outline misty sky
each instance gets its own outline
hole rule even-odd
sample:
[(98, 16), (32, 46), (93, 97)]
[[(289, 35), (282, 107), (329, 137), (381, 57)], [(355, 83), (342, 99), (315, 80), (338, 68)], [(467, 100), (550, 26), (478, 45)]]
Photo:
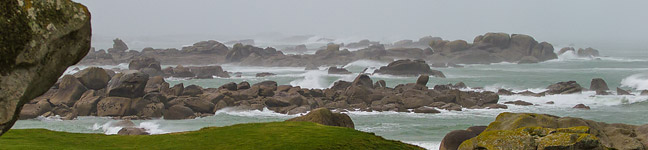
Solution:
[(471, 42), (475, 36), (489, 32), (523, 33), (534, 36), (537, 40), (558, 43), (586, 43), (590, 44), (613, 43), (633, 43), (643, 47), (643, 43), (648, 43), (648, 8), (648, 1), (640, 0), (613, 1), (607, 0), (450, 0), (329, 0), (325, 1), (315, 0), (233, 0), (229, 1), (217, 0), (74, 0), (88, 6), (92, 14), (93, 31), (95, 36), (117, 37), (189, 35), (204, 35), (218, 39), (229, 37), (250, 37), (269, 34), (295, 35), (308, 34), (336, 37), (357, 37), (381, 40), (414, 39), (428, 35), (437, 36), (452, 40), (463, 39)]

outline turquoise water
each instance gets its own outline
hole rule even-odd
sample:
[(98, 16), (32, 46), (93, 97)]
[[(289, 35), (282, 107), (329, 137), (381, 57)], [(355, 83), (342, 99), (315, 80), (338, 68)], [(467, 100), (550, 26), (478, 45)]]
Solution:
[[(438, 145), (445, 134), (453, 130), (462, 129), (476, 125), (488, 125), (500, 112), (524, 112), (543, 113), (561, 116), (570, 116), (612, 123), (643, 124), (648, 123), (644, 116), (648, 111), (648, 96), (595, 96), (593, 92), (583, 92), (582, 94), (560, 95), (552, 95), (544, 97), (501, 96), (500, 103), (507, 101), (522, 100), (538, 104), (534, 106), (510, 106), (504, 110), (485, 110), (443, 111), (439, 114), (423, 114), (388, 112), (349, 112), (358, 130), (375, 133), (386, 138), (398, 140), (419, 145), (431, 149), (438, 149)], [(556, 82), (574, 80), (587, 89), (592, 78), (603, 78), (612, 90), (618, 87), (633, 89), (633, 94), (638, 95), (640, 89), (648, 89), (648, 54), (642, 50), (613, 53), (599, 59), (587, 59), (564, 55), (559, 59), (536, 64), (526, 64), (522, 65), (506, 63), (487, 65), (468, 65), (463, 68), (440, 68), (448, 78), (431, 78), (429, 85), (464, 82), (471, 88), (463, 90), (472, 90), (482, 86), (484, 90), (494, 91), (499, 88), (509, 88), (517, 91), (528, 90), (540, 92), (547, 86)], [(284, 85), (288, 84), (308, 88), (328, 88), (337, 80), (353, 80), (357, 74), (367, 67), (369, 72), (388, 63), (362, 60), (343, 66), (355, 74), (348, 75), (329, 75), (323, 70), (309, 71), (296, 67), (248, 67), (231, 64), (223, 65), (224, 69), (231, 72), (243, 72), (243, 77), (189, 80), (178, 78), (166, 78), (172, 85), (183, 82), (185, 86), (192, 84), (215, 88), (225, 83), (247, 81), (251, 83), (272, 80)], [(215, 116), (186, 120), (154, 120), (134, 121), (141, 127), (148, 129), (154, 134), (194, 130), (209, 126), (225, 126), (239, 123), (281, 121), (295, 116), (277, 114), (270, 111), (240, 111), (228, 109), (217, 112)], [(59, 131), (115, 134), (119, 128), (110, 126), (112, 119), (97, 117), (81, 117), (76, 120), (64, 121), (54, 118), (42, 118), (18, 121), (13, 128), (45, 128)], [(399, 84), (415, 82), (416, 78), (384, 75), (371, 75), (374, 81), (385, 80), (390, 88)], [(592, 106), (592, 110), (578, 110), (570, 108), (580, 103)], [(276, 72), (276, 76), (257, 78), (253, 76), (260, 72)], [(103, 66), (108, 68), (117, 67), (125, 68), (126, 64), (117, 66)], [(544, 104), (549, 101), (555, 101), (553, 105)], [(71, 69), (66, 73), (74, 73)]]

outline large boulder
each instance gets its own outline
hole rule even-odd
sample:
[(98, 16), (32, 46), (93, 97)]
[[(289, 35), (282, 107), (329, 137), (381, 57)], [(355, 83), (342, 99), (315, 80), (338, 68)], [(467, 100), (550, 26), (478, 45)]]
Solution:
[(98, 116), (127, 116), (130, 109), (132, 101), (130, 98), (120, 97), (108, 97), (101, 99), (97, 104), (97, 108), (96, 106)]
[(79, 100), (74, 104), (73, 108), (76, 109), (79, 116), (88, 116), (92, 114), (97, 112), (97, 104), (103, 97), (103, 93), (99, 91), (91, 90), (89, 90), (84, 93), (83, 94)]
[(98, 90), (102, 89), (106, 87), (111, 78), (107, 72), (103, 69), (98, 67), (91, 67), (84, 69), (74, 74), (74, 77), (78, 79), (85, 87), (89, 89)]
[(169, 84), (166, 82), (162, 76), (156, 76), (149, 78), (149, 79), (146, 84), (144, 91), (145, 93), (158, 92), (162, 92), (162, 90), (167, 89), (169, 88)]
[(126, 43), (121, 40), (122, 39), (117, 38), (113, 40), (113, 47), (109, 49), (108, 48), (108, 52), (113, 53), (122, 53), (129, 49)]
[(35, 118), (51, 110), (52, 110), (51, 104), (47, 101), (48, 100), (43, 99), (34, 104), (27, 104), (23, 105), (23, 107), (20, 113), (20, 119), (28, 119)]
[(590, 47), (589, 48), (583, 49), (579, 48), (577, 52), (577, 56), (582, 57), (598, 57), (599, 55), (599, 51)]
[(609, 88), (607, 84), (603, 79), (599, 78), (595, 78), (591, 80), (590, 89), (590, 90), (595, 91), (605, 91), (609, 90)]
[(396, 75), (417, 76), (423, 74), (431, 75), (437, 77), (445, 78), (445, 76), (442, 72), (435, 70), (430, 69), (430, 66), (422, 60), (412, 60), (414, 61), (407, 59), (403, 60), (398, 60), (390, 63), (386, 66), (381, 67), (377, 70), (373, 72), (375, 73), (386, 74)]
[(212, 76), (215, 76), (223, 78), (229, 78), (230, 76), (228, 73), (223, 70), (221, 66), (213, 65), (212, 66), (192, 67), (191, 66), (190, 70), (194, 75), (195, 73), (196, 78), (203, 79), (210, 79), (214, 77)]
[(130, 62), (128, 66), (128, 69), (131, 70), (139, 70), (145, 68), (151, 68), (156, 70), (161, 71), (161, 69), (160, 62), (155, 59), (156, 58), (144, 57), (138, 57), (140, 58), (132, 59)]
[(182, 51), (188, 53), (194, 53), (207, 54), (214, 53), (219, 55), (223, 55), (227, 53), (229, 49), (223, 44), (219, 42), (212, 40), (208, 40), (210, 41), (204, 41), (198, 42), (188, 47), (184, 47), (183, 46)]
[(183, 65), (179, 65), (172, 69), (173, 71), (173, 77), (188, 78), (189, 78), (197, 76), (192, 72), (191, 73), (190, 68), (182, 66)]
[(478, 136), (462, 143), (459, 149), (474, 149), (478, 148), (495, 149), (594, 149), (602, 149), (606, 148), (617, 149), (644, 149), (645, 147), (641, 142), (637, 135), (642, 133), (636, 133), (638, 127), (633, 125), (617, 124), (610, 124), (577, 118), (567, 117), (561, 117), (543, 114), (519, 113), (510, 113), (506, 112), (498, 115), (495, 121), (491, 123), (485, 131)]
[(559, 82), (555, 84), (553, 84), (547, 87), (548, 90), (546, 92), (549, 94), (566, 94), (581, 93), (583, 88), (575, 81), (570, 81), (566, 82)]
[(59, 88), (55, 94), (51, 97), (50, 102), (54, 105), (62, 105), (73, 106), (75, 102), (79, 100), (79, 99), (87, 89), (82, 83), (73, 76), (71, 75), (66, 75), (61, 78), (61, 82), (59, 84)]
[(148, 135), (151, 134), (147, 132), (146, 129), (142, 128), (127, 127), (123, 127), (125, 128), (120, 129), (117, 134), (120, 135)]
[(111, 80), (108, 87), (108, 96), (122, 97), (131, 98), (135, 98), (144, 96), (144, 90), (149, 79), (149, 75), (136, 70), (128, 70), (114, 76)]
[(307, 114), (303, 116), (298, 117), (286, 120), (287, 121), (303, 121), (312, 122), (325, 125), (332, 126), (346, 127), (350, 128), (354, 128), (354, 124), (350, 117), (348, 115), (344, 114), (334, 113), (329, 110), (325, 108), (319, 108), (313, 110)]
[(445, 135), (440, 144), (439, 150), (457, 150), (461, 144), (463, 142), (474, 137), (475, 137), (481, 133), (486, 129), (486, 126), (474, 126), (464, 130), (455, 130), (450, 132)]
[(168, 109), (164, 111), (164, 119), (169, 120), (170, 120), (189, 119), (194, 118), (194, 112), (188, 107), (181, 105), (175, 105), (168, 108)]

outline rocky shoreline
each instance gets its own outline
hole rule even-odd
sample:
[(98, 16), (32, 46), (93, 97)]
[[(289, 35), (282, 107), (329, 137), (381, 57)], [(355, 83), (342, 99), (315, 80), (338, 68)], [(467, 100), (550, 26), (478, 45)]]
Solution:
[[(535, 63), (558, 58), (552, 45), (546, 42), (538, 42), (531, 36), (520, 34), (493, 33), (476, 36), (472, 44), (462, 40), (449, 41), (436, 37), (425, 37), (416, 42), (409, 40), (405, 40), (386, 45), (366, 40), (348, 44), (340, 43), (330, 43), (326, 46), (316, 50), (315, 54), (287, 54), (272, 47), (262, 48), (253, 46), (254, 42), (244, 41), (236, 41), (226, 42), (234, 45), (230, 48), (224, 44), (214, 40), (202, 41), (181, 49), (161, 49), (145, 48), (140, 51), (132, 50), (120, 39), (115, 39), (113, 47), (106, 50), (98, 50), (92, 49), (89, 53), (79, 64), (84, 65), (114, 65), (122, 63), (127, 63), (134, 59), (145, 57), (157, 59), (163, 64), (184, 65), (224, 64), (230, 63), (248, 66), (288, 66), (295, 67), (344, 65), (357, 60), (373, 60), (389, 62), (400, 59), (419, 59), (429, 62), (439, 67), (453, 67), (457, 64), (486, 64), (503, 62), (520, 63)], [(287, 50), (292, 51), (296, 50), (302, 53), (308, 50), (303, 45)], [(583, 55), (594, 54), (589, 50), (583, 50)], [(353, 51), (344, 48), (359, 49)]]

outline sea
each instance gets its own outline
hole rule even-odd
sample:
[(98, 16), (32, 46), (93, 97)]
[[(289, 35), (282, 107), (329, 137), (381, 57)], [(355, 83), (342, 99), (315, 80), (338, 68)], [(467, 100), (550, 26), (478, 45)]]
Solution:
[[(498, 63), (487, 65), (466, 65), (462, 68), (433, 68), (443, 72), (447, 78), (431, 78), (427, 86), (431, 88), (438, 84), (453, 84), (462, 81), (469, 87), (461, 90), (471, 91), (496, 91), (500, 88), (511, 89), (517, 92), (528, 90), (535, 92), (542, 92), (551, 84), (563, 81), (577, 81), (582, 87), (589, 88), (592, 78), (603, 78), (614, 94), (617, 88), (630, 89), (634, 95), (597, 95), (592, 91), (585, 91), (580, 94), (554, 95), (535, 97), (516, 95), (500, 97), (499, 103), (518, 100), (530, 102), (536, 104), (531, 106), (522, 106), (508, 105), (508, 109), (465, 109), (461, 111), (450, 111), (442, 110), (437, 114), (422, 114), (398, 112), (372, 112), (352, 111), (346, 112), (353, 120), (356, 130), (374, 133), (387, 139), (397, 140), (417, 145), (429, 149), (438, 149), (441, 141), (448, 132), (475, 126), (487, 125), (494, 120), (497, 115), (503, 112), (526, 112), (575, 117), (610, 123), (621, 123), (639, 125), (648, 124), (648, 120), (645, 116), (648, 112), (648, 96), (639, 96), (641, 90), (648, 90), (648, 50), (640, 49), (629, 50), (623, 49), (607, 49), (600, 52), (602, 56), (594, 58), (582, 58), (570, 53), (563, 54), (557, 59), (535, 64)], [(302, 67), (261, 67), (241, 66), (234, 64), (222, 64), (223, 69), (230, 72), (242, 72), (242, 77), (203, 79), (165, 78), (172, 85), (180, 83), (187, 85), (195, 84), (207, 88), (216, 88), (226, 83), (246, 81), (252, 83), (270, 80), (275, 81), (280, 85), (289, 85), (320, 89), (329, 87), (338, 80), (351, 81), (366, 68), (368, 73), (389, 63), (369, 60), (359, 60), (343, 66), (354, 74), (344, 75), (329, 75), (325, 70), (326, 66), (322, 66), (319, 70), (306, 70)], [(135, 124), (153, 134), (160, 134), (195, 130), (212, 126), (225, 126), (243, 123), (282, 121), (302, 114), (291, 115), (279, 114), (266, 109), (246, 111), (227, 108), (216, 112), (213, 116), (182, 120), (166, 120), (162, 119), (144, 120), (133, 120)], [(16, 121), (13, 129), (45, 128), (50, 130), (81, 133), (115, 134), (122, 128), (112, 125), (118, 121), (105, 117), (91, 117), (83, 116), (73, 120), (62, 120), (58, 117), (41, 117), (34, 119)], [(400, 84), (416, 82), (416, 77), (407, 77), (375, 74), (370, 76), (374, 81), (385, 80), (389, 88)], [(278, 75), (267, 77), (254, 77), (258, 72), (270, 72)], [(592, 110), (573, 109), (572, 107), (581, 103), (590, 106)], [(105, 68), (115, 68), (128, 69), (127, 64), (109, 66), (99, 66)], [(71, 74), (77, 72), (72, 69), (78, 67), (82, 69), (90, 66), (72, 66), (64, 73)], [(545, 104), (551, 100), (555, 104)]]

